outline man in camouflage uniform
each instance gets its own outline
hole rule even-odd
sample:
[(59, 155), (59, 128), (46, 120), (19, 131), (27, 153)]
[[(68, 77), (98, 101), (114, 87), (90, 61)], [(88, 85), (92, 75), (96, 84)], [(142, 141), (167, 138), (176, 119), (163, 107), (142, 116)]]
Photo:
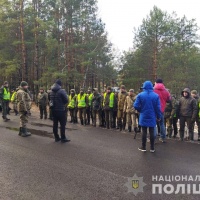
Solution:
[(70, 123), (75, 123), (76, 121), (76, 112), (77, 100), (77, 96), (74, 89), (72, 89), (70, 90), (69, 101), (68, 108), (70, 113), (71, 119)]
[(40, 88), (40, 91), (37, 97), (37, 105), (39, 106), (40, 114), (40, 119), (43, 119), (43, 113), (44, 115), (44, 119), (47, 119), (47, 111), (48, 99), (48, 95), (44, 90), (43, 88)]
[(124, 106), (125, 100), (128, 94), (125, 89), (125, 87), (123, 84), (121, 87), (121, 90), (118, 95), (118, 106), (117, 119), (120, 130), (121, 132), (123, 128), (123, 130), (125, 130), (126, 122), (126, 113), (124, 113)]
[(2, 107), (2, 117), (5, 123), (6, 122), (10, 120), (11, 119), (7, 118), (7, 115), (9, 111), (10, 94), (10, 93), (8, 85), (8, 83), (6, 80), (3, 85), (0, 89), (0, 99)]
[(79, 118), (81, 122), (81, 125), (85, 124), (84, 125), (88, 124), (87, 123), (86, 116), (86, 108), (88, 108), (88, 98), (82, 87), (80, 90), (80, 92), (77, 96), (77, 105), (79, 113)]
[(172, 137), (172, 133), (173, 129), (172, 131), (173, 118), (176, 112), (175, 109), (176, 104), (176, 100), (172, 95), (171, 100), (169, 100), (166, 104), (166, 105), (164, 113), (164, 119), (167, 129), (167, 135), (170, 139)]
[(134, 131), (137, 132), (137, 127), (136, 118), (137, 118), (135, 113), (137, 112), (133, 106), (134, 101), (135, 102), (137, 95), (135, 94), (133, 89), (130, 89), (129, 91), (129, 95), (126, 97), (124, 105), (124, 114), (125, 112), (127, 117), (128, 131), (131, 132), (132, 126), (134, 127)]
[(24, 81), (22, 81), (20, 85), (19, 90), (17, 92), (16, 96), (18, 104), (18, 109), (20, 116), (20, 126), (19, 135), (23, 137), (30, 136), (31, 134), (31, 133), (27, 131), (28, 115), (29, 111), (30, 113), (31, 105), (31, 99), (28, 93), (27, 92), (28, 87), (28, 83)]

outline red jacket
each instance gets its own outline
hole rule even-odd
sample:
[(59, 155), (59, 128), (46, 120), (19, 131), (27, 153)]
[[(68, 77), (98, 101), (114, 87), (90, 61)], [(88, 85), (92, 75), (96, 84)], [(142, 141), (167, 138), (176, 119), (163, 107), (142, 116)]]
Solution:
[(170, 94), (167, 90), (163, 84), (164, 83), (156, 83), (154, 87), (154, 92), (158, 94), (160, 99), (161, 107), (161, 111), (163, 114), (166, 106), (166, 102), (170, 100), (171, 99)]

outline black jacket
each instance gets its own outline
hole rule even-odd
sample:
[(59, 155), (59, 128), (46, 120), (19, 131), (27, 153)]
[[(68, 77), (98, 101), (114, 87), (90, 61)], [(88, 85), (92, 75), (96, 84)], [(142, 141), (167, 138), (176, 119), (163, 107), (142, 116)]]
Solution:
[(92, 109), (95, 110), (100, 110), (101, 108), (102, 96), (100, 94), (96, 94), (93, 96), (92, 103)]
[(53, 83), (55, 84), (51, 87), (52, 91), (50, 94), (50, 101), (54, 102), (53, 103), (53, 110), (56, 111), (65, 111), (66, 107), (65, 105), (68, 103), (68, 97), (65, 90), (60, 88), (62, 87), (56, 83)]
[[(196, 118), (197, 114), (197, 104), (195, 99), (191, 97), (190, 90), (187, 88), (185, 88), (182, 92), (182, 96), (179, 102), (178, 109), (179, 118), (180, 117), (190, 117), (194, 119)], [(188, 96), (186, 97), (183, 96), (183, 92), (187, 92), (188, 94)]]

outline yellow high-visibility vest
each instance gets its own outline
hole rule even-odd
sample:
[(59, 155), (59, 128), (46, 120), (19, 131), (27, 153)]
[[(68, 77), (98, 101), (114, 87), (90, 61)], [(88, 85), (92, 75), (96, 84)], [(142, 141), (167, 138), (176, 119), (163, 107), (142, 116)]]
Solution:
[(79, 108), (83, 108), (86, 107), (86, 102), (85, 97), (86, 99), (86, 94), (83, 94), (82, 97), (79, 93), (77, 98), (78, 100), (78, 106)]
[(4, 100), (10, 100), (10, 92), (6, 90), (5, 86), (4, 88), (3, 97)]
[(73, 98), (72, 95), (69, 96), (69, 101), (68, 108), (73, 108), (71, 109), (75, 108), (75, 99), (77, 96), (76, 94)]
[[(114, 93), (112, 93), (114, 92), (110, 93), (109, 102), (109, 107), (112, 108), (113, 108), (114, 104)], [(104, 93), (104, 97), (103, 106), (105, 105), (105, 101), (107, 93)]]

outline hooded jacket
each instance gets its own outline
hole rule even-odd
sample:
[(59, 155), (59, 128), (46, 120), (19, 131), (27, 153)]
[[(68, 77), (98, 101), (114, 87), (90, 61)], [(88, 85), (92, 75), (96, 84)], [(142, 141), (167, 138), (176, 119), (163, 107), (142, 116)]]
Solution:
[(160, 99), (161, 107), (161, 112), (164, 113), (167, 101), (170, 101), (171, 100), (170, 95), (170, 93), (168, 92), (163, 84), (164, 83), (156, 83), (154, 87), (154, 92), (158, 94)]
[[(196, 100), (192, 97), (191, 96), (190, 90), (189, 88), (185, 88), (182, 92), (181, 94), (182, 96), (179, 101), (178, 109), (178, 113), (180, 117), (190, 117), (194, 120), (196, 118), (197, 114), (197, 104)], [(184, 97), (183, 94), (183, 92), (187, 92), (188, 94), (188, 96)]]
[(161, 112), (160, 108), (161, 108), (160, 104), (160, 100), (158, 94), (156, 94), (153, 90), (153, 86), (151, 82), (150, 81), (146, 81), (143, 85), (143, 92), (139, 93), (133, 105), (135, 109), (139, 112), (140, 112), (139, 123), (140, 126), (147, 127), (155, 127), (156, 125), (156, 119), (160, 119), (161, 117)]
[(54, 83), (52, 87), (51, 86), (52, 92), (50, 94), (50, 101), (54, 102), (53, 103), (53, 110), (58, 111), (65, 111), (65, 106), (68, 102), (68, 97), (65, 90), (60, 88), (62, 87), (56, 83)]

